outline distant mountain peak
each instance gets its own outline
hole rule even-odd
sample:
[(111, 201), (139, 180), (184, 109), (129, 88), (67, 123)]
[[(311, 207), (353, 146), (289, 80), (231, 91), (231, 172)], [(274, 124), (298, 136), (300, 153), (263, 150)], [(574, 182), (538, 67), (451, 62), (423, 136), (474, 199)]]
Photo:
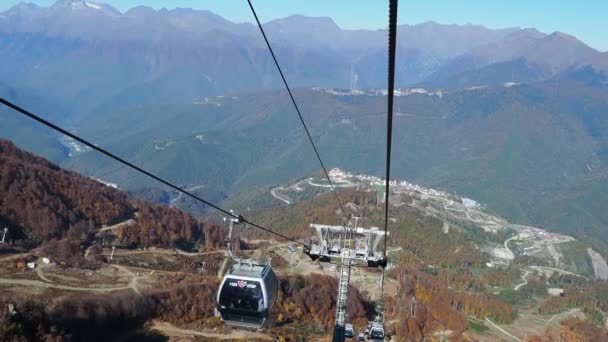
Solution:
[(309, 25), (315, 25), (315, 29), (326, 29), (339, 30), (339, 27), (331, 17), (314, 17), (301, 15), (295, 14), (297, 15), (291, 15), (284, 18), (280, 18), (268, 22), (281, 25), (291, 25), (295, 27), (299, 27)]
[(22, 1), (12, 7), (11, 9), (26, 8), (30, 9), (39, 8), (39, 6), (34, 3), (28, 2), (24, 2)]
[(53, 8), (68, 8), (77, 9), (87, 7), (86, 5), (86, 1), (82, 0), (57, 0), (54, 5), (50, 6)]
[(580, 55), (584, 57), (588, 57), (599, 52), (592, 48), (577, 38), (571, 35), (561, 32), (556, 31), (548, 35), (539, 41), (538, 45), (533, 48), (539, 48), (544, 46), (548, 46), (561, 49), (568, 48), (576, 52)]
[(146, 16), (152, 16), (157, 14), (158, 12), (152, 8), (145, 6), (141, 5), (130, 9), (124, 15), (131, 16), (141, 17)]
[(119, 11), (107, 4), (94, 2), (90, 1), (80, 0), (57, 0), (54, 5), (51, 6), (51, 9), (58, 10), (94, 10), (113, 15), (122, 15)]
[(11, 14), (23, 14), (35, 11), (41, 8), (37, 5), (33, 3), (27, 2), (19, 2), (19, 3), (15, 5), (6, 11), (5, 13), (10, 15)]
[(552, 40), (561, 41), (566, 41), (579, 44), (584, 44), (584, 43), (575, 37), (569, 34), (558, 31), (556, 31), (546, 36), (545, 40), (546, 39), (548, 41)]

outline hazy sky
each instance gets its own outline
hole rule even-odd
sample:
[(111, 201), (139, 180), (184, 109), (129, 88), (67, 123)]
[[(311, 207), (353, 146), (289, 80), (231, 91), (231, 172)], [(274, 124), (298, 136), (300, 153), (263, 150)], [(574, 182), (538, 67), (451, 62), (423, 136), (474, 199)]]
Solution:
[[(413, 24), (431, 20), (441, 23), (471, 24), (479, 24), (492, 28), (517, 26), (524, 27), (534, 27), (546, 33), (560, 31), (572, 34), (593, 47), (602, 51), (608, 50), (608, 0), (428, 0), (424, 1), (400, 1), (399, 18), (400, 23)], [(341, 28), (382, 28), (386, 26), (388, 14), (387, 1), (379, 0), (256, 0), (254, 4), (262, 21), (297, 14), (332, 17)], [(238, 22), (251, 21), (252, 19), (246, 0), (103, 0), (122, 11), (141, 4), (156, 8), (167, 8), (184, 7), (210, 10), (232, 21)], [(4, 11), (20, 1), (18, 0), (0, 0), (0, 11)], [(39, 5), (47, 6), (55, 2), (54, 0), (30, 0)]]

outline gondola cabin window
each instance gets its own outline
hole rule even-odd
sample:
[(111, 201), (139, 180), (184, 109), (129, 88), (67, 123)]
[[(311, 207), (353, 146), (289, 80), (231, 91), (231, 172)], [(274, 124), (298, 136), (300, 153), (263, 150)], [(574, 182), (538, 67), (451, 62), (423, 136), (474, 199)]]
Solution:
[(231, 279), (226, 282), (228, 286), (224, 286), (223, 290), (220, 296), (220, 305), (222, 309), (226, 309), (252, 311), (264, 311), (264, 300), (261, 285), (259, 282), (235, 279)]

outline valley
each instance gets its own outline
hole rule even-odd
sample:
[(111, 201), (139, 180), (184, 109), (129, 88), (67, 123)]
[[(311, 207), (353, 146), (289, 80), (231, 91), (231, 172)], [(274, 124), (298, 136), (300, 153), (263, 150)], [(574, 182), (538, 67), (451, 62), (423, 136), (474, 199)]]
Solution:
[[(440, 97), (426, 94), (415, 88), (400, 89), (404, 95), (396, 97), (397, 119), (395, 175), (429, 187), (440, 188), (482, 201), (493, 211), (515, 224), (551, 227), (551, 232), (596, 241), (595, 249), (605, 249), (608, 237), (603, 228), (603, 210), (595, 205), (608, 195), (604, 190), (606, 162), (599, 154), (605, 141), (586, 129), (575, 110), (556, 117), (553, 108), (566, 98), (574, 99), (574, 95), (554, 91), (556, 85), (565, 92), (567, 88), (564, 81), (524, 85), (503, 86), (446, 92)], [(313, 155), (303, 143), (304, 137), (296, 117), (285, 108), (284, 96), (276, 91), (213, 99), (222, 105), (173, 105), (169, 107), (136, 109), (111, 116), (110, 124), (94, 120), (83, 123), (77, 132), (132, 161), (189, 188), (198, 187), (217, 202), (227, 200), (251, 188), (264, 189), (304, 177), (317, 171)], [(317, 137), (317, 143), (329, 165), (372, 175), (380, 174), (382, 140), (381, 135), (382, 95), (373, 92), (339, 93), (317, 89), (298, 89), (296, 93)], [(77, 153), (63, 162), (63, 166), (119, 186), (124, 190), (136, 192), (155, 186), (157, 195), (146, 199), (165, 198), (162, 203), (168, 204), (178, 196), (104, 159), (93, 152)], [(591, 95), (587, 105), (600, 118), (604, 91), (573, 81), (571, 85), (599, 95)], [(127, 117), (129, 121), (147, 121), (134, 130), (115, 131)], [(526, 94), (533, 90), (545, 96), (541, 105)], [(203, 216), (205, 210), (184, 202), (184, 208)], [(575, 222), (568, 218), (575, 214), (585, 218)], [(514, 117), (510, 112), (513, 106), (519, 108)], [(486, 113), (478, 105), (489, 107)]]

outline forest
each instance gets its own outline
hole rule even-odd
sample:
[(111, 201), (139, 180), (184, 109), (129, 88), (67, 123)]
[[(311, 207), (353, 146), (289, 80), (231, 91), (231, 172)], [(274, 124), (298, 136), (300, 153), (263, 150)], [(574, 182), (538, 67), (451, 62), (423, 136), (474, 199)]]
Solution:
[[(12, 311), (4, 310), (0, 316), (0, 340), (25, 341), (106, 341), (145, 328), (145, 323), (153, 319), (157, 319), (177, 324), (187, 324), (198, 323), (201, 327), (227, 329), (213, 314), (218, 281), (209, 279), (199, 279), (195, 282), (186, 281), (165, 289), (148, 290), (140, 295), (134, 295), (129, 291), (123, 291), (108, 295), (95, 295), (66, 294), (60, 296), (29, 298), (25, 296), (16, 296), (12, 298), (0, 297), (0, 306), (4, 308), (11, 307)], [(289, 276), (280, 278), (279, 296), (270, 316), (276, 323), (276, 327), (271, 330), (272, 335), (291, 341), (302, 335), (302, 330), (295, 329), (290, 323), (296, 323), (301, 326), (307, 326), (310, 334), (326, 334), (332, 330), (335, 301), (335, 293), (332, 289), (338, 284), (335, 280), (330, 284), (318, 276)], [(353, 294), (349, 299), (350, 317), (362, 327), (369, 317), (369, 304), (357, 290), (353, 289)]]
[(198, 319), (208, 318), (212, 315), (217, 283), (210, 281), (193, 284), (180, 284), (168, 289), (150, 291), (135, 297), (131, 291), (122, 291), (110, 295), (94, 294), (85, 295), (69, 294), (54, 297), (26, 298), (19, 296), (15, 298), (0, 298), (3, 309), (10, 303), (13, 311), (4, 310), (1, 319), (0, 341), (108, 341), (143, 328), (144, 324), (152, 319), (157, 318), (173, 322), (188, 322)]
[(133, 219), (116, 230), (116, 243), (129, 247), (159, 247), (191, 249), (196, 247), (211, 248), (221, 246), (223, 238), (219, 227), (201, 222), (189, 214), (177, 209), (155, 204), (127, 196), (119, 190), (73, 172), (64, 170), (41, 158), (19, 149), (11, 142), (0, 139), (0, 226), (8, 228), (7, 240), (10, 245), (28, 249), (42, 246), (49, 251), (54, 251), (54, 257), (71, 265), (81, 264), (77, 257), (83, 249), (94, 242), (96, 232), (101, 228)]
[(591, 341), (608, 341), (608, 332), (586, 321), (574, 318), (573, 319), (569, 319), (563, 322), (557, 327), (549, 327), (542, 335), (532, 336), (527, 339), (527, 342), (568, 342)]
[(65, 238), (70, 229), (91, 230), (102, 226), (117, 223), (133, 216), (135, 209), (129, 202), (128, 198), (118, 190), (104, 185), (96, 181), (62, 169), (39, 157), (19, 149), (9, 141), (0, 140), (0, 224), (9, 227), (8, 241), (26, 246), (35, 246), (45, 241)]
[(591, 323), (601, 327), (604, 323), (603, 313), (608, 311), (608, 283), (605, 281), (590, 281), (586, 282), (574, 281), (573, 277), (567, 275), (563, 276), (554, 275), (548, 279), (550, 283), (559, 284), (564, 284), (564, 296), (552, 296), (543, 302), (539, 308), (540, 314), (555, 314), (573, 308), (581, 308)]
[(502, 323), (510, 323), (515, 316), (510, 305), (504, 302), (488, 298), (484, 293), (473, 293), (457, 291), (448, 287), (441, 277), (428, 274), (414, 267), (409, 266), (399, 266), (389, 273), (398, 280), (399, 286), (396, 295), (387, 297), (386, 308), (387, 314), (398, 318), (395, 333), (399, 336), (407, 336), (414, 340), (420, 340), (433, 331), (448, 329), (460, 334), (468, 328), (468, 316), (479, 319), (490, 318)]

